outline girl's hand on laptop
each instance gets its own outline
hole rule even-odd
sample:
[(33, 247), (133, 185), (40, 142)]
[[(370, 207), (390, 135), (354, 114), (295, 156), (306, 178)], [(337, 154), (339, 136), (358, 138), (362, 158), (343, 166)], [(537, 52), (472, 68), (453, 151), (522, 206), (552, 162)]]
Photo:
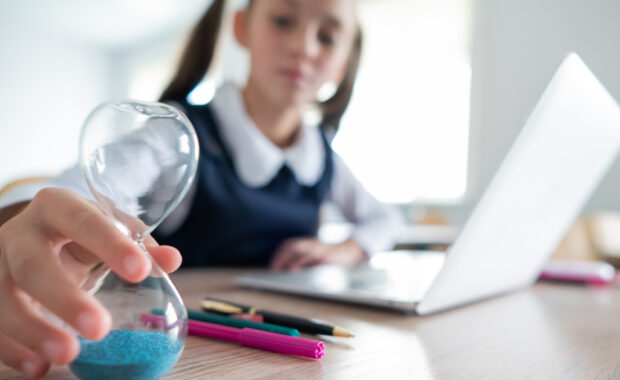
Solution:
[[(0, 313), (0, 361), (32, 377), (40, 377), (46, 373), (50, 363), (61, 365), (71, 362), (79, 353), (79, 343), (73, 335), (43, 317), (41, 307), (49, 310), (74, 328), (87, 339), (97, 340), (103, 338), (112, 326), (109, 312), (91, 295), (79, 288), (79, 284), (96, 264), (103, 262), (128, 281), (136, 282), (145, 278), (150, 271), (151, 264), (133, 241), (117, 230), (110, 219), (95, 204), (68, 190), (50, 188), (42, 190), (24, 208), (17, 208), (8, 220), (0, 226)], [(176, 270), (182, 260), (176, 248), (160, 246), (151, 238), (144, 241), (153, 258), (164, 271), (169, 272)]]
[(303, 267), (330, 264), (335, 264), (350, 267), (368, 258), (366, 254), (363, 250), (355, 241), (351, 239), (339, 244), (327, 244), (322, 242), (316, 238), (294, 238), (284, 241), (276, 251), (273, 257), (270, 265), (270, 269), (275, 270), (297, 270)]

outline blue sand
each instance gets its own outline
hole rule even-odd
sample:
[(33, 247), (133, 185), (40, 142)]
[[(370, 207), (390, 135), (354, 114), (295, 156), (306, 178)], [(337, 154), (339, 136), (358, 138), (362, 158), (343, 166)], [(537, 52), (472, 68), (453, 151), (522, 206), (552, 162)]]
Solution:
[(103, 340), (95, 342), (80, 338), (81, 348), (80, 354), (69, 366), (74, 373), (82, 380), (107, 380), (112, 379), (145, 380), (156, 379), (167, 373), (177, 361), (182, 351), (183, 345), (182, 340), (174, 340), (162, 332), (141, 330), (112, 330)]

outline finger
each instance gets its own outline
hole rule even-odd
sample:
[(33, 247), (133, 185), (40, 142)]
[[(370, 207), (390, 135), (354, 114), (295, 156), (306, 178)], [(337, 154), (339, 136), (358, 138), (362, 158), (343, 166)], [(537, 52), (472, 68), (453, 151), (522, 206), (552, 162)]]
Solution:
[(286, 251), (279, 256), (276, 268), (276, 270), (290, 270), (292, 265), (293, 267), (297, 261), (301, 259), (304, 254), (296, 249), (294, 250)]
[(74, 242), (72, 242), (63, 246), (63, 250), (73, 258), (77, 263), (87, 267), (91, 267), (96, 264), (102, 262), (102, 259), (87, 249), (78, 244)]
[(157, 264), (164, 272), (169, 273), (173, 272), (179, 268), (182, 261), (182, 257), (180, 253), (176, 248), (169, 246), (147, 246), (149, 253), (153, 258)]
[(285, 269), (285, 264), (292, 259), (291, 256), (294, 256), (296, 253), (287, 247), (282, 247), (277, 250), (272, 259), (270, 265), (270, 269), (277, 271)]
[(167, 273), (173, 272), (179, 268), (182, 262), (182, 256), (176, 247), (168, 246), (160, 247), (156, 240), (151, 235), (147, 235), (144, 240), (144, 244), (151, 255), (158, 265)]
[(305, 239), (301, 238), (291, 238), (284, 241), (278, 248), (274, 254), (271, 261), (270, 269), (275, 270), (281, 270), (285, 269), (285, 263), (292, 259), (292, 256), (297, 255), (299, 250), (298, 248), (301, 246)]
[(82, 290), (78, 286), (67, 274), (62, 266), (59, 258), (51, 252), (46, 242), (36, 236), (32, 236), (27, 240), (23, 239), (12, 245), (11, 249), (5, 252), (10, 277), (16, 286), (22, 289), (46, 308), (80, 332), (86, 339), (95, 340), (103, 338), (111, 328), (111, 318), (109, 313), (93, 296)]
[(288, 269), (293, 271), (302, 268), (302, 267), (318, 265), (323, 257), (322, 250), (316, 249), (314, 250), (308, 251), (296, 256), (295, 260), (288, 263), (287, 264)]
[(47, 360), (60, 365), (69, 363), (76, 357), (79, 351), (79, 342), (59, 327), (44, 319), (39, 313), (35, 311), (26, 294), (12, 284), (8, 276), (3, 275), (1, 280), (0, 297), (3, 302), (3, 306), (0, 310), (0, 332), (13, 340), (18, 342)]
[(306, 238), (288, 239), (281, 247), (274, 257), (273, 268), (275, 270), (288, 270), (299, 267), (296, 263), (300, 260), (309, 260), (301, 258), (309, 253), (313, 253), (316, 246), (315, 240)]
[(60, 254), (58, 255), (65, 273), (71, 278), (76, 285), (81, 286), (95, 265), (102, 262), (102, 259), (93, 254), (89, 251), (75, 243), (72, 242), (63, 246)]
[(324, 255), (316, 264), (317, 265), (334, 264), (346, 267), (351, 267), (361, 261), (361, 259), (358, 259), (353, 253), (346, 251), (334, 251), (333, 254)]
[(144, 242), (145, 246), (149, 247), (150, 246), (159, 246), (159, 243), (151, 236), (153, 235), (148, 235), (144, 238)]
[(57, 189), (43, 189), (35, 197), (29, 206), (38, 212), (39, 219), (47, 228), (52, 237), (52, 241), (65, 238), (75, 242), (99, 257), (115, 272), (125, 279), (131, 282), (138, 282), (144, 279), (150, 272), (150, 262), (141, 251), (139, 247), (128, 237), (122, 234), (113, 224), (110, 219), (97, 208), (86, 200), (69, 191)]
[[(80, 281), (93, 265), (101, 262), (101, 258), (98, 257), (91, 252), (77, 244), (72, 242), (64, 246), (63, 250), (68, 254), (71, 259), (64, 258), (67, 255), (61, 255), (63, 266), (70, 272), (75, 274), (76, 283), (80, 283)], [(150, 254), (160, 268), (168, 274), (178, 269), (182, 262), (182, 258), (179, 252), (176, 248), (169, 246), (159, 246), (153, 238), (145, 239), (145, 245)]]
[(49, 369), (49, 362), (42, 360), (38, 355), (4, 335), (0, 333), (0, 361), (32, 378), (38, 378), (43, 376)]

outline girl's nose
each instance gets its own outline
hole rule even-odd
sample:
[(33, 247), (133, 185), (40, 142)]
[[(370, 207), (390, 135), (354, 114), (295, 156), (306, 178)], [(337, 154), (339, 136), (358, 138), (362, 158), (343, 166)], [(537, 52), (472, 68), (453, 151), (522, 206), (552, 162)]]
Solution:
[(292, 36), (289, 47), (292, 54), (301, 58), (313, 58), (317, 56), (320, 49), (320, 45), (317, 36), (318, 30), (314, 27), (310, 25), (298, 27)]

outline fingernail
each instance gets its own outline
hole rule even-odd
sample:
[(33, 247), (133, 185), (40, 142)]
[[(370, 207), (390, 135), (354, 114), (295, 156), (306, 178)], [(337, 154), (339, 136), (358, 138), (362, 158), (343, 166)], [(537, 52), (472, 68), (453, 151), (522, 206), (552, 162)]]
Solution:
[(124, 265), (125, 269), (129, 275), (133, 275), (137, 273), (140, 269), (142, 261), (140, 257), (131, 255), (133, 256), (129, 256), (124, 259)]
[(62, 351), (62, 346), (60, 343), (53, 341), (47, 341), (43, 344), (42, 348), (44, 352), (48, 359), (54, 363), (58, 363), (61, 361)]
[(28, 376), (32, 377), (36, 377), (37, 373), (37, 365), (32, 362), (26, 360), (21, 363), (21, 368), (22, 372)]

